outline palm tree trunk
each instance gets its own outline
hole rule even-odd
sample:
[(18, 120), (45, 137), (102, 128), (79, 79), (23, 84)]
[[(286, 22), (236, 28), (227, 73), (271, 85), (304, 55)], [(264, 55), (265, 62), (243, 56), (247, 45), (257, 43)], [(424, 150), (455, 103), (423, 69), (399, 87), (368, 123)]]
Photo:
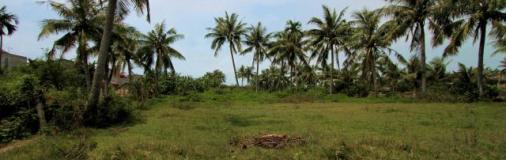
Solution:
[(480, 97), (482, 97), (484, 95), (483, 84), (483, 67), (484, 69), (483, 63), (484, 53), (486, 37), (486, 21), (484, 21), (481, 23), (480, 34), (481, 34), (480, 38), (480, 42), (478, 60), (478, 68), (477, 83)]
[(79, 45), (78, 50), (79, 58), (78, 63), (82, 63), (77, 67), (80, 67), (82, 71), (85, 75), (86, 87), (89, 91), (91, 83), (91, 82), (88, 65), (88, 57), (86, 49), (86, 42), (82, 35), (80, 33), (79, 40)]
[(41, 131), (44, 131), (47, 127), (47, 121), (45, 117), (45, 113), (44, 110), (45, 104), (44, 99), (41, 95), (41, 97), (38, 97), (36, 108), (37, 115), (39, 119), (39, 127)]
[[(158, 96), (159, 90), (158, 91), (159, 85), (159, 78), (161, 65), (161, 61), (160, 63), (161, 59), (159, 55), (157, 58), (157, 59), (155, 66), (155, 83), (156, 87), (155, 88), (156, 96)], [(160, 53), (162, 52), (158, 52), (156, 53)]]
[(236, 86), (239, 86), (239, 82), (237, 73), (236, 68), (236, 66), (234, 56), (234, 51), (233, 47), (234, 47), (232, 43), (230, 43), (230, 52), (233, 65), (234, 73), (236, 82)]
[(97, 65), (94, 75), (91, 88), (91, 92), (89, 96), (87, 104), (89, 108), (95, 110), (99, 100), (100, 94), (100, 90), (103, 86), (103, 82), (105, 74), (105, 68), (107, 64), (107, 58), (109, 51), (111, 41), (112, 31), (114, 20), (117, 2), (117, 0), (109, 0), (107, 12), (106, 22), (101, 42), (100, 47)]
[[(339, 52), (337, 52), (335, 53), (337, 66), (338, 71), (342, 70), (341, 69), (340, 65)], [(338, 48), (335, 49), (336, 51), (337, 49)], [(335, 48), (331, 48), (333, 49)]]
[(0, 73), (2, 73), (3, 66), (2, 62), (3, 48), (3, 35), (0, 35)]
[(334, 84), (334, 75), (333, 77), (334, 73), (333, 72), (335, 64), (334, 63), (334, 50), (333, 46), (330, 46), (331, 50), (331, 61), (330, 76), (330, 85), (329, 90), (330, 94), (333, 94)]
[(422, 96), (425, 95), (426, 91), (426, 54), (425, 33), (424, 26), (423, 22), (421, 23), (420, 24), (421, 33), (420, 37), (421, 43), (420, 54), (421, 72), (420, 70), (421, 76), (421, 94)]
[(132, 65), (129, 59), (127, 61), (128, 74), (129, 82), (132, 82), (133, 77), (131, 76), (133, 76), (132, 69)]
[(256, 63), (256, 71), (257, 69), (255, 82), (256, 84), (256, 91), (258, 94), (259, 86), (259, 58), (257, 58)]

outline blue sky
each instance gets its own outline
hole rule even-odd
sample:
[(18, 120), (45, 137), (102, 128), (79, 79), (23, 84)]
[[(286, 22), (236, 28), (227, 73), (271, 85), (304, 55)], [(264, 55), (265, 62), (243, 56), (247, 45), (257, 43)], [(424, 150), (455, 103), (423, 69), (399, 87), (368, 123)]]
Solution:
[[(184, 75), (200, 76), (207, 72), (219, 69), (225, 72), (227, 76), (227, 83), (233, 83), (233, 72), (229, 53), (224, 50), (216, 57), (212, 56), (214, 52), (210, 49), (210, 40), (204, 38), (208, 27), (214, 26), (214, 17), (223, 16), (226, 11), (239, 14), (242, 20), (250, 25), (261, 21), (267, 28), (271, 32), (280, 30), (284, 27), (287, 20), (297, 20), (303, 22), (305, 30), (313, 26), (305, 24), (312, 17), (322, 15), (321, 5), (325, 5), (338, 10), (348, 7), (348, 17), (353, 12), (364, 8), (373, 9), (379, 8), (387, 4), (382, 0), (151, 0), (152, 20), (151, 24), (145, 21), (145, 17), (133, 13), (127, 18), (126, 22), (144, 32), (149, 31), (155, 23), (165, 21), (168, 27), (175, 27), (178, 32), (186, 36), (183, 40), (176, 42), (173, 46), (185, 55), (186, 61), (175, 61), (176, 70)], [(7, 6), (9, 11), (17, 15), (20, 21), (19, 28), (17, 32), (11, 36), (4, 38), (4, 50), (32, 58), (42, 58), (43, 48), (49, 48), (57, 36), (51, 36), (38, 42), (37, 36), (40, 31), (41, 20), (59, 17), (46, 6), (36, 3), (40, 0), (0, 0), (1, 4)], [(459, 56), (450, 58), (450, 69), (455, 69), (458, 62), (471, 66), (476, 66), (478, 47), (469, 40), (463, 47)], [(489, 44), (486, 49), (485, 66), (496, 69), (504, 55), (490, 56), (494, 49)], [(408, 57), (411, 55), (407, 43), (401, 40), (391, 47)], [(238, 66), (245, 65), (251, 65), (252, 56), (236, 56)], [(443, 47), (428, 49), (427, 55), (429, 60), (442, 54)], [(264, 62), (261, 69), (268, 66), (270, 62)], [(74, 54), (68, 53), (66, 58), (73, 58)]]

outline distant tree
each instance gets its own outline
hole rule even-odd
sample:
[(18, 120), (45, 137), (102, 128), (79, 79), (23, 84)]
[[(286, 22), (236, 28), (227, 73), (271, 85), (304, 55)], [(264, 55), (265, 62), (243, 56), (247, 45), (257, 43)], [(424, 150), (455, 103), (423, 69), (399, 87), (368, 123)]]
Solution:
[(146, 35), (142, 35), (139, 42), (141, 46), (138, 51), (139, 52), (139, 56), (146, 67), (150, 69), (154, 62), (155, 76), (157, 82), (162, 70), (164, 71), (167, 77), (167, 69), (171, 70), (172, 75), (175, 75), (175, 69), (174, 65), (172, 61), (173, 58), (184, 60), (185, 58), (182, 54), (171, 46), (175, 42), (183, 38), (183, 35), (177, 33), (175, 29), (172, 28), (166, 31), (164, 22), (156, 24), (153, 30)]
[(238, 75), (241, 79), (241, 83), (243, 87), (244, 85), (244, 79), (246, 79), (249, 84), (250, 80), (253, 76), (253, 67), (241, 66), (238, 72)]
[(62, 19), (43, 19), (41, 32), (39, 33), (38, 40), (53, 35), (64, 34), (54, 42), (53, 47), (49, 53), (49, 58), (53, 58), (57, 50), (61, 50), (61, 57), (77, 45), (77, 59), (75, 63), (82, 71), (85, 75), (86, 83), (87, 88), (91, 85), (90, 72), (88, 65), (88, 60), (90, 57), (88, 42), (94, 40), (99, 40), (99, 37), (102, 33), (102, 26), (104, 21), (104, 17), (100, 15), (99, 4), (95, 3), (95, 1), (83, 0), (68, 0), (69, 5), (53, 1), (47, 1), (48, 4)]
[(377, 67), (377, 61), (380, 56), (394, 51), (389, 47), (392, 41), (387, 35), (388, 31), (391, 29), (392, 25), (389, 23), (382, 24), (381, 19), (381, 15), (376, 11), (371, 11), (364, 9), (364, 10), (357, 12), (353, 14), (354, 21), (351, 22), (353, 26), (355, 31), (353, 36), (355, 40), (352, 46), (359, 51), (356, 52), (359, 54), (353, 57), (361, 59), (362, 69), (362, 78), (368, 82), (368, 88), (370, 91), (372, 87), (375, 91), (377, 88), (377, 80), (378, 76)]
[(268, 54), (273, 57), (273, 63), (281, 64), (281, 69), (284, 73), (285, 67), (289, 68), (292, 80), (293, 81), (296, 71), (296, 67), (300, 64), (307, 66), (309, 66), (308, 60), (308, 56), (306, 55), (307, 47), (308, 42), (302, 30), (302, 25), (300, 22), (292, 21), (288, 21), (287, 26), (284, 31), (280, 32), (275, 35), (276, 40), (272, 44), (272, 46)]
[[(261, 23), (259, 23), (255, 26), (248, 27), (249, 33), (246, 37), (244, 42), (248, 47), (242, 53), (242, 54), (253, 53), (253, 63), (256, 63), (256, 75), (255, 79), (259, 78), (259, 66), (260, 62), (264, 60), (268, 55), (269, 44), (271, 43), (270, 40), (272, 36), (271, 34), (267, 32), (265, 27), (263, 27)], [(255, 86), (257, 93), (259, 86), (258, 81), (254, 81), (256, 82)]]
[[(315, 58), (317, 59), (317, 63), (321, 65), (324, 69), (328, 67), (328, 59), (330, 54), (331, 64), (332, 71), (335, 66), (334, 61), (335, 56), (337, 61), (338, 70), (340, 70), (339, 55), (339, 50), (344, 50), (344, 45), (349, 39), (351, 32), (351, 28), (344, 18), (344, 14), (346, 10), (343, 10), (338, 14), (335, 10), (331, 11), (327, 6), (323, 6), (324, 15), (322, 19), (314, 17), (308, 22), (311, 24), (315, 24), (317, 28), (309, 30), (308, 32), (311, 37), (311, 41), (310, 43), (313, 47), (313, 52), (311, 56), (312, 59)], [(334, 78), (333, 74), (334, 72), (330, 72), (330, 87), (329, 89), (331, 95), (334, 88)]]
[(11, 35), (16, 31), (18, 22), (18, 18), (14, 14), (8, 13), (6, 7), (4, 6), (0, 8), (0, 72), (2, 69), (2, 62), (1, 60), (3, 52), (3, 37), (7, 35)]
[(133, 27), (130, 26), (118, 25), (114, 34), (116, 39), (113, 44), (112, 48), (112, 52), (115, 54), (117, 61), (115, 65), (119, 68), (115, 71), (118, 73), (125, 70), (126, 67), (129, 77), (129, 79), (132, 80), (133, 74), (133, 64), (137, 64), (141, 65), (142, 64), (138, 58), (137, 51), (140, 46), (138, 42), (142, 34)]
[(394, 37), (398, 38), (406, 36), (406, 40), (411, 39), (411, 45), (410, 47), (411, 51), (417, 51), (418, 53), (419, 62), (421, 63), (420, 69), (421, 87), (421, 91), (423, 95), (426, 91), (427, 76), (426, 73), (426, 34), (425, 27), (431, 25), (430, 29), (431, 28), (438, 28), (437, 23), (432, 19), (434, 7), (436, 4), (435, 0), (385, 0), (391, 3), (390, 5), (382, 9), (381, 10), (387, 15), (392, 17), (392, 21), (396, 24), (393, 30), (394, 34)]
[(447, 47), (444, 54), (446, 56), (457, 54), (464, 41), (469, 37), (473, 37), (475, 43), (479, 39), (478, 67), (477, 68), (477, 84), (480, 96), (484, 96), (484, 76), (483, 72), (484, 68), (483, 63), (484, 60), (485, 44), (487, 36), (487, 30), (489, 26), (495, 32), (490, 32), (498, 38), (502, 38), (504, 35), (504, 23), (506, 20), (506, 13), (503, 12), (506, 8), (506, 1), (502, 0), (446, 0), (441, 2), (443, 7), (442, 8), (448, 12), (447, 16), (453, 21), (445, 25), (455, 29), (451, 29), (451, 36)]
[(245, 29), (246, 24), (239, 20), (239, 16), (234, 13), (230, 15), (227, 13), (225, 13), (225, 17), (221, 17), (215, 18), (215, 27), (207, 29), (211, 32), (204, 37), (213, 39), (211, 46), (215, 51), (214, 55), (217, 56), (219, 51), (225, 43), (229, 42), (229, 47), (236, 81), (236, 85), (239, 86), (239, 82), (235, 63), (234, 54), (241, 52), (241, 41), (243, 37), (247, 32), (246, 27)]

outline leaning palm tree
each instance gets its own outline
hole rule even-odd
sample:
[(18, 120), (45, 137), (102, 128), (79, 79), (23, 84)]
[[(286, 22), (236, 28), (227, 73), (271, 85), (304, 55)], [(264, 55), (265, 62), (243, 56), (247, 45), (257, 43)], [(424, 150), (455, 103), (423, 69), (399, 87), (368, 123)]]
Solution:
[(420, 64), (421, 86), (421, 91), (423, 95), (426, 91), (426, 46), (426, 33), (425, 29), (428, 24), (433, 25), (429, 28), (438, 28), (438, 26), (434, 26), (436, 21), (432, 19), (434, 7), (436, 3), (434, 0), (385, 0), (390, 2), (390, 5), (386, 7), (381, 9), (387, 16), (391, 16), (392, 20), (396, 24), (395, 29), (392, 29), (394, 38), (399, 38), (405, 36), (407, 40), (411, 39), (411, 43), (410, 48), (412, 52), (417, 50)]
[(162, 23), (155, 25), (154, 29), (146, 35), (142, 35), (139, 42), (141, 46), (139, 49), (139, 53), (141, 58), (146, 64), (146, 66), (151, 67), (154, 61), (155, 74), (155, 78), (157, 82), (158, 81), (161, 71), (164, 71), (167, 77), (167, 69), (171, 70), (172, 75), (175, 75), (175, 68), (172, 59), (179, 59), (184, 60), (185, 58), (182, 54), (171, 46), (175, 42), (183, 38), (185, 36), (178, 34), (174, 28), (172, 28), (166, 31), (164, 21)]
[(230, 15), (226, 12), (225, 17), (221, 17), (215, 18), (215, 23), (216, 23), (214, 28), (207, 28), (210, 32), (204, 37), (213, 39), (211, 46), (215, 51), (214, 55), (217, 56), (219, 51), (225, 43), (229, 42), (228, 43), (233, 66), (236, 83), (237, 86), (239, 86), (239, 83), (234, 56), (235, 53), (241, 52), (241, 41), (244, 35), (246, 35), (247, 30), (245, 29), (246, 24), (239, 20), (239, 16), (234, 13)]
[[(256, 77), (254, 78), (258, 79), (260, 73), (259, 72), (259, 67), (260, 62), (264, 60), (267, 57), (268, 47), (270, 43), (271, 34), (267, 32), (265, 27), (263, 27), (261, 23), (259, 23), (255, 26), (252, 25), (249, 29), (248, 27), (249, 33), (246, 37), (244, 42), (248, 47), (242, 53), (242, 54), (246, 54), (252, 52), (253, 54), (253, 63), (256, 63)], [(259, 84), (257, 79), (255, 82), (256, 90), (256, 92), (258, 92)]]
[[(351, 32), (351, 28), (344, 18), (344, 12), (347, 10), (343, 10), (338, 14), (335, 10), (331, 11), (327, 6), (323, 6), (324, 16), (321, 20), (319, 17), (314, 17), (308, 22), (317, 26), (317, 28), (309, 30), (308, 32), (312, 39), (311, 45), (313, 46), (313, 52), (310, 58), (316, 58), (318, 63), (324, 68), (327, 68), (328, 64), (327, 63), (330, 54), (331, 64), (332, 71), (334, 67), (334, 55), (337, 61), (338, 69), (340, 69), (339, 58), (339, 50), (342, 50), (344, 45), (348, 39)], [(330, 95), (333, 91), (334, 79), (333, 72), (331, 72), (330, 81)]]
[(485, 46), (489, 25), (497, 38), (502, 38), (506, 32), (500, 30), (503, 30), (506, 19), (506, 13), (503, 12), (506, 8), (506, 1), (502, 0), (446, 0), (442, 5), (442, 10), (449, 11), (448, 16), (453, 21), (445, 25), (452, 26), (457, 26), (451, 33), (449, 43), (444, 53), (445, 56), (453, 55), (457, 54), (464, 41), (469, 37), (473, 37), (475, 43), (479, 39), (478, 65), (477, 70), (477, 84), (480, 96), (484, 96), (484, 78), (483, 74), (484, 66), (483, 66)]
[[(273, 57), (273, 63), (282, 65), (282, 70), (284, 70), (284, 67), (288, 67), (290, 71), (291, 77), (293, 82), (297, 67), (300, 63), (309, 67), (308, 58), (306, 54), (308, 42), (302, 30), (302, 26), (300, 22), (288, 21), (287, 23), (287, 27), (284, 32), (280, 32), (275, 36), (276, 40), (272, 44), (272, 46), (268, 54)], [(285, 63), (288, 66), (284, 66)]]
[(39, 34), (38, 39), (46, 38), (51, 35), (58, 35), (63, 33), (62, 37), (61, 37), (55, 41), (53, 47), (49, 53), (49, 58), (54, 57), (54, 55), (57, 50), (61, 50), (62, 56), (77, 45), (77, 57), (76, 64), (85, 74), (86, 85), (88, 88), (91, 84), (90, 74), (88, 60), (90, 57), (88, 50), (88, 43), (92, 40), (99, 40), (98, 36), (102, 34), (102, 24), (104, 20), (104, 17), (99, 15), (100, 14), (99, 5), (93, 1), (85, 0), (68, 0), (69, 5), (53, 1), (47, 1), (48, 4), (62, 19), (49, 19), (43, 20), (41, 32)]
[(3, 52), (3, 37), (6, 35), (11, 35), (16, 31), (18, 22), (17, 16), (13, 15), (15, 14), (8, 13), (6, 7), (4, 6), (0, 8), (0, 72), (3, 66), (1, 60)]
[[(147, 15), (147, 20), (150, 21), (150, 15), (149, 0), (107, 0), (107, 4), (106, 16), (102, 37), (100, 41), (100, 46), (98, 54), (97, 63), (97, 68), (95, 71), (93, 78), (90, 95), (89, 95), (87, 104), (92, 110), (96, 110), (100, 95), (100, 90), (104, 87), (102, 81), (104, 80), (107, 63), (107, 59), (110, 48), (112, 33), (113, 28), (116, 15), (125, 15), (129, 11), (128, 7), (133, 6), (140, 13), (144, 13), (144, 9), (146, 9)], [(124, 13), (117, 14), (117, 10)], [(106, 0), (99, 0), (101, 3)]]
[(355, 31), (353, 37), (354, 41), (352, 47), (358, 50), (359, 54), (356, 58), (360, 58), (362, 61), (362, 77), (369, 82), (369, 88), (377, 89), (377, 79), (378, 75), (376, 67), (378, 58), (382, 55), (384, 55), (390, 52), (396, 52), (389, 48), (392, 41), (388, 38), (387, 34), (392, 25), (389, 23), (381, 24), (381, 15), (376, 11), (370, 11), (365, 9), (361, 11), (354, 13), (353, 16), (355, 20), (351, 22), (354, 27)]

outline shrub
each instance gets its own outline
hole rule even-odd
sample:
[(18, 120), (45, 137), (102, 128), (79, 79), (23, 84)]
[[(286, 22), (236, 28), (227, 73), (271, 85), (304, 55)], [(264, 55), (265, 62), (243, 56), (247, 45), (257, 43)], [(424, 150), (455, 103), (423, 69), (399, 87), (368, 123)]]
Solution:
[(354, 84), (348, 87), (344, 90), (346, 95), (350, 97), (367, 97), (369, 94), (369, 92), (366, 86), (366, 85), (358, 83), (356, 84)]
[(105, 97), (95, 109), (88, 109), (84, 115), (85, 116), (84, 123), (89, 126), (96, 127), (107, 127), (113, 125), (131, 121), (134, 120), (134, 110), (129, 101), (123, 98), (117, 97)]

